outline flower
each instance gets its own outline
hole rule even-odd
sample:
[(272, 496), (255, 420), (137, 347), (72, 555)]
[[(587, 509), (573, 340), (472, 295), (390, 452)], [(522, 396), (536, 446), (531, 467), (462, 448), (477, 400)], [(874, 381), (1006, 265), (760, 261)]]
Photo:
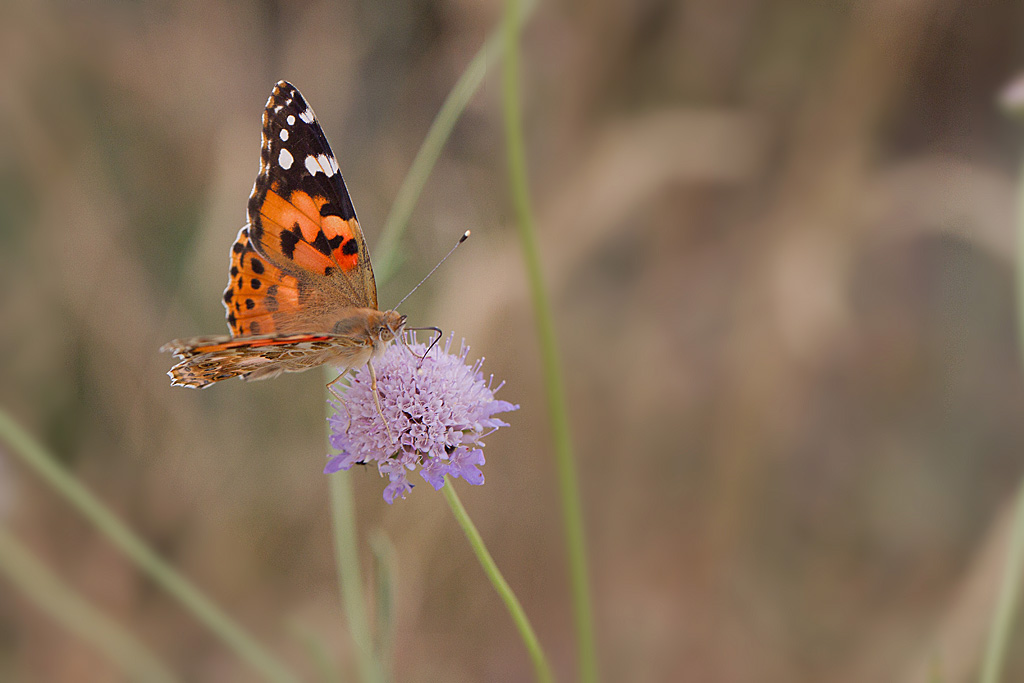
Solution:
[(412, 336), (406, 338), (407, 344), (391, 344), (374, 363), (382, 419), (373, 396), (370, 368), (366, 365), (349, 378), (338, 403), (331, 402), (336, 412), (330, 418), (330, 445), (340, 453), (331, 456), (324, 472), (328, 474), (360, 464), (376, 463), (379, 473), (390, 480), (382, 495), (389, 504), (399, 497), (404, 498), (413, 487), (407, 476), (419, 468), (420, 476), (436, 490), (444, 486), (445, 476), (460, 477), (471, 484), (480, 485), (485, 481), (479, 467), (485, 463), (482, 439), (500, 427), (509, 425), (493, 415), (519, 409), (518, 405), (494, 399), (494, 394), (503, 384), (493, 387), (493, 375), (486, 382), (481, 369), (483, 358), (470, 365), (465, 362), (470, 348), (463, 342), (458, 353), (450, 353), (453, 335), (449, 335), (442, 348), (437, 347), (426, 356), (427, 348)]

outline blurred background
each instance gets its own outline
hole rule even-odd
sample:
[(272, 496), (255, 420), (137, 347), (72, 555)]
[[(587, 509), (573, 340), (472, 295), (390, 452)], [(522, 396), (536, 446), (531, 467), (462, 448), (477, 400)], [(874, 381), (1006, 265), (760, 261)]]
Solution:
[[(523, 35), (523, 102), (534, 204), (562, 353), (588, 528), (600, 659), (607, 681), (962, 681), (974, 678), (1001, 574), (1010, 504), (1024, 469), (1024, 402), (1012, 267), (1021, 130), (999, 110), (997, 96), (1024, 63), (1024, 4), (1007, 0), (879, 0), (860, 2), (598, 0), (541, 3)], [(0, 11), (0, 405), (173, 564), (297, 671), (312, 679), (315, 670), (297, 632), (318, 634), (343, 672), (355, 669), (337, 592), (325, 475), (323, 375), (317, 371), (253, 384), (230, 381), (201, 392), (169, 387), (170, 358), (157, 349), (173, 337), (226, 333), (220, 296), (258, 162), (262, 108), (277, 79), (291, 80), (312, 104), (339, 159), (372, 252), (396, 193), (440, 104), (502, 14), (498, 2), (146, 2), (6, 0)], [(453, 329), (506, 385), (498, 396), (523, 406), (488, 443), (485, 487), (458, 486), (464, 502), (531, 618), (563, 681), (574, 677), (575, 659), (560, 512), (533, 320), (507, 187), (499, 67), (489, 72), (446, 146), (400, 244), (401, 268), (379, 288), (381, 306), (394, 305), (468, 227), (475, 235), (403, 308), (413, 323)], [(354, 472), (364, 568), (370, 536), (383, 533), (392, 543), (396, 566), (396, 681), (532, 680), (523, 645), (440, 496), (423, 486), (391, 507), (382, 502), (383, 481), (366, 468)], [(0, 521), (71, 585), (151, 646), (186, 681), (248, 681), (252, 672), (0, 444)], [(0, 681), (120, 681), (124, 675), (0, 577)], [(1006, 680), (1024, 680), (1024, 631), (1017, 629)]]

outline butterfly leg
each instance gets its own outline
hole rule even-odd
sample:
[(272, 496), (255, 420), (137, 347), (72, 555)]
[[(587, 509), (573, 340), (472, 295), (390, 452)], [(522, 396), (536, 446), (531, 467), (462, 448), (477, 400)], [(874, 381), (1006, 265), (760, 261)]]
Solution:
[(344, 404), (344, 398), (334, 387), (335, 384), (343, 378), (347, 374), (347, 370), (338, 375), (337, 377), (326, 385), (326, 387), (331, 394), (340, 401)]
[(333, 385), (342, 379), (347, 374), (347, 370), (341, 373), (333, 380), (326, 385), (327, 390), (339, 401), (340, 406), (344, 408), (348, 418), (348, 422), (345, 431), (347, 436), (349, 429), (351, 426), (351, 413), (348, 408), (347, 403), (343, 395), (336, 390)]
[(379, 414), (386, 429), (390, 443), (394, 444), (395, 440), (388, 423), (383, 413), (379, 399), (376, 375), (372, 362), (367, 363), (370, 372), (371, 380), (371, 388), (378, 414)]

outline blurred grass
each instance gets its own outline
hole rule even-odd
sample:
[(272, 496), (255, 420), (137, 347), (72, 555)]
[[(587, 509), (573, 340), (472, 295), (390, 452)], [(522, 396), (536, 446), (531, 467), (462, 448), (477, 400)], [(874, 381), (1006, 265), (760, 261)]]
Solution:
[(1003, 680), (1002, 673), (1005, 667), (1007, 652), (1015, 624), (1015, 619), (1020, 607), (1020, 584), (1024, 576), (1024, 485), (1023, 483), (1014, 508), (1013, 523), (1008, 545), (1007, 557), (998, 597), (993, 614), (988, 638), (980, 670), (979, 680), (983, 683), (996, 683)]
[[(548, 414), (553, 435), (553, 447), (557, 469), (563, 522), (566, 541), (578, 655), (577, 660), (579, 681), (594, 683), (598, 680), (597, 659), (585, 532), (578, 478), (573, 452), (562, 366), (557, 345), (553, 316), (540, 261), (540, 245), (535, 228), (531, 205), (521, 110), (520, 83), (520, 4), (514, 0), (507, 0), (503, 25), (504, 46), (503, 73), (503, 113), (510, 191), (523, 253), (540, 348)], [(548, 671), (543, 677), (539, 670), (538, 679), (552, 677)]]
[[(99, 500), (61, 467), (48, 452), (19, 427), (8, 415), (0, 410), (0, 439), (11, 447), (11, 452), (58, 493), (63, 500), (94, 525), (101, 535), (131, 559), (141, 571), (170, 594), (241, 659), (267, 680), (283, 683), (299, 680), (267, 650), (255, 641), (219, 607), (155, 552)], [(150, 671), (159, 673), (155, 664), (144, 651), (133, 652), (130, 648), (134, 642), (117, 633), (117, 627), (100, 612), (91, 609), (69, 589), (63, 589), (53, 580), (48, 580), (49, 587), (37, 585), (34, 592), (38, 596), (63, 590), (49, 605), (51, 611), (63, 602), (68, 612), (65, 616), (69, 623), (75, 624), (75, 631), (91, 630), (96, 641), (104, 651), (123, 664), (130, 664), (133, 669), (145, 665)], [(5, 564), (12, 569), (19, 569), (19, 575), (26, 577), (32, 566), (32, 561), (10, 538), (0, 548)], [(36, 575), (36, 579), (43, 582), (45, 575)]]
[[(940, 661), (943, 681), (976, 680), (1003, 565), (998, 561), (1022, 468), (1024, 396), (1014, 294), (1014, 237), (1021, 134), (991, 103), (1024, 58), (1020, 3), (709, 3), (600, 1), (586, 7), (543, 4), (522, 35), (523, 121), (537, 228), (545, 237), (542, 263), (560, 339), (593, 564), (594, 613), (605, 680), (924, 681)], [(321, 386), (314, 374), (193, 393), (169, 389), (158, 346), (172, 337), (223, 331), (218, 295), (258, 162), (259, 109), (277, 78), (291, 78), (314, 105), (345, 173), (375, 258), (391, 204), (449, 90), (499, 19), (499, 4), (350, 3), (154, 5), (91, 1), (75, 7), (19, 0), (0, 5), (0, 69), (7, 77), (0, 117), (8, 136), (0, 160), (0, 401), (64, 466), (303, 678), (317, 675), (307, 651), (279, 626), (296, 622), (321, 637), (336, 668), (354, 660), (338, 602), (323, 463)], [(562, 566), (538, 571), (535, 557), (561, 557), (557, 496), (531, 310), (501, 156), (500, 83), (486, 74), (440, 154), (401, 236), (405, 261), (382, 290), (382, 301), (396, 301), (467, 226), (475, 236), (405, 307), (415, 319), (466, 335), (523, 409), (488, 445), (488, 486), (464, 492), (465, 502), (563, 678), (572, 670), (571, 601)], [(379, 530), (393, 540), (400, 576), (393, 595), (396, 681), (526, 679), (532, 674), (513, 629), (442, 505), (417, 491), (401, 506), (383, 509), (375, 475), (353, 477), (361, 537)], [(65, 508), (29, 471), (13, 461), (4, 476), (14, 496), (5, 524), (91, 603), (122, 623), (187, 680), (245, 681), (250, 674), (224, 647)], [(105, 660), (10, 590), (0, 590), (0, 678), (99, 682), (118, 676)], [(1004, 680), (1022, 678), (1020, 628), (1009, 630)]]
[[(1022, 481), (1013, 507), (1012, 524), (1009, 535), (1006, 561), (980, 670), (979, 680), (983, 683), (996, 683), (1002, 679), (1007, 653), (1021, 600), (1021, 583), (1024, 579), (1024, 481)], [(1022, 363), (1024, 367), (1024, 169), (1019, 176), (1017, 229), (1017, 252), (1016, 265), (1018, 342), (1020, 346)]]
[[(430, 175), (444, 147), (464, 110), (481, 85), (488, 71), (494, 64), (500, 53), (499, 48), (503, 40), (499, 29), (495, 29), (469, 63), (452, 88), (434, 119), (396, 195), (381, 230), (381, 236), (377, 246), (378, 254), (375, 273), (380, 282), (389, 280), (400, 262), (398, 244)], [(517, 13), (517, 26), (526, 21), (536, 5), (536, 0), (521, 3)]]
[(15, 587), (18, 592), (27, 596), (57, 622), (74, 633), (78, 637), (94, 646), (133, 678), (158, 683), (172, 683), (178, 680), (155, 655), (118, 623), (109, 619), (60, 580), (40, 559), (35, 556), (0, 524), (0, 571)]
[[(364, 595), (357, 530), (357, 522), (351, 474), (347, 472), (340, 472), (329, 477), (329, 485), (335, 544), (335, 558), (339, 587), (348, 630), (356, 650), (356, 662), (359, 672), (359, 679), (365, 683), (376, 683), (384, 680), (385, 663), (374, 646), (373, 631), (369, 617), (369, 606)], [(337, 376), (336, 371), (326, 370), (329, 382)]]

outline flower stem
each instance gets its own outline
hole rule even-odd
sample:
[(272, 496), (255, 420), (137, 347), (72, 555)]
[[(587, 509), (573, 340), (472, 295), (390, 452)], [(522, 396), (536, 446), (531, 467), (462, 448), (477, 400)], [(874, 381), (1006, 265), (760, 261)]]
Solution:
[(18, 457), (91, 523), (155, 582), (164, 588), (213, 633), (219, 637), (242, 660), (267, 680), (282, 683), (290, 683), (297, 680), (296, 676), (259, 644), (235, 622), (197, 588), (157, 555), (150, 548), (78, 481), (55, 461), (57, 460), (23, 430), (4, 412), (0, 410), (0, 440), (7, 442)]
[(92, 645), (125, 671), (129, 678), (157, 683), (173, 683), (179, 679), (134, 635), (95, 607), (65, 583), (4, 527), (0, 524), (0, 571), (22, 593), (69, 630)]
[(446, 476), (444, 485), (441, 489), (453, 513), (463, 530), (485, 573), (504, 602), (521, 636), (533, 662), (537, 680), (546, 683), (553, 683), (554, 679), (553, 673), (527, 617), (514, 593), (501, 573), (485, 545), (480, 535), (461, 502), (455, 490), (452, 479)]
[(556, 461), (560, 485), (576, 628), (580, 679), (586, 683), (596, 683), (598, 676), (581, 501), (573, 455), (567, 408), (551, 307), (547, 297), (541, 268), (538, 243), (530, 206), (520, 105), (518, 44), (520, 24), (516, 19), (519, 13), (517, 0), (507, 0), (505, 14), (505, 53), (503, 87), (505, 130), (511, 190), (519, 232), (527, 268), (528, 279), (538, 331), (549, 414), (554, 440)]
[[(981, 683), (995, 683), (1000, 680), (1014, 621), (1020, 605), (1020, 583), (1024, 575), (1024, 483), (1023, 481), (1017, 495), (1016, 510), (1012, 527), (1005, 571), (987, 641), (980, 676)], [(1020, 173), (1018, 193), (1017, 256), (1016, 269), (1018, 317), (1018, 342), (1021, 346), (1021, 356), (1024, 363), (1024, 167)]]

